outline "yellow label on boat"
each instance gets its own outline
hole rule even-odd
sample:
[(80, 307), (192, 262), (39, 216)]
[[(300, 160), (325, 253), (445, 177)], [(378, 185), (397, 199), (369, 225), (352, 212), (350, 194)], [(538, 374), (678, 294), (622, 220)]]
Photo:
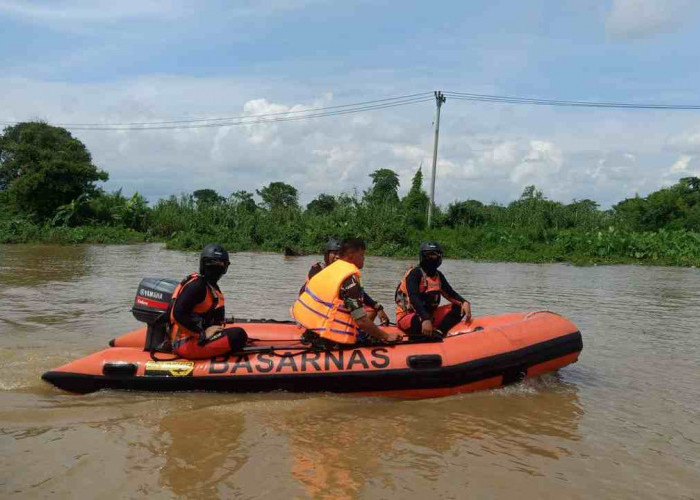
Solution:
[(179, 360), (177, 361), (148, 361), (145, 366), (145, 375), (147, 376), (152, 375), (182, 377), (191, 375), (194, 369), (194, 361), (183, 361)]

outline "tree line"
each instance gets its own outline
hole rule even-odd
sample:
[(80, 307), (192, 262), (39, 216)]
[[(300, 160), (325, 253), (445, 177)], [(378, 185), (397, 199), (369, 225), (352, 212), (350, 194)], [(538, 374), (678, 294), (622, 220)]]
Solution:
[(389, 256), (411, 256), (423, 239), (437, 239), (445, 245), (448, 256), (492, 260), (602, 262), (649, 262), (661, 264), (694, 265), (700, 262), (700, 178), (690, 177), (643, 197), (633, 196), (603, 211), (595, 201), (586, 199), (564, 203), (550, 200), (534, 186), (526, 187), (519, 198), (508, 204), (487, 203), (475, 200), (455, 201), (444, 208), (434, 207), (434, 228), (426, 229), (428, 197), (423, 189), (423, 172), (418, 168), (407, 195), (399, 197), (399, 177), (392, 169), (375, 169), (365, 192), (339, 195), (321, 194), (304, 206), (300, 205), (297, 188), (279, 180), (254, 191), (236, 191), (227, 195), (208, 188), (159, 200), (152, 206), (138, 193), (126, 198), (120, 190), (108, 194), (96, 184), (108, 180), (108, 174), (94, 165), (88, 149), (65, 129), (38, 122), (26, 122), (5, 129), (0, 139), (0, 242), (28, 242), (35, 241), (78, 242), (165, 241), (173, 248), (194, 249), (215, 240), (235, 250), (318, 252), (329, 237), (364, 236), (372, 253)]

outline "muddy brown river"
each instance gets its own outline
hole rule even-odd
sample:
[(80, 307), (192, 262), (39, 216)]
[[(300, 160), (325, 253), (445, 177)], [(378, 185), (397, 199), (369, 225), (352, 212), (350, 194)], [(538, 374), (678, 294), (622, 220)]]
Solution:
[[(583, 333), (584, 349), (579, 362), (551, 375), (496, 390), (428, 400), (402, 400), (333, 395), (274, 393), (263, 394), (157, 393), (104, 391), (82, 396), (65, 393), (39, 379), (46, 370), (105, 347), (110, 338), (139, 326), (129, 309), (141, 277), (181, 277), (195, 269), (197, 255), (166, 250), (161, 246), (0, 246), (0, 497), (8, 498), (526, 498), (700, 498), (700, 270), (628, 266), (586, 267), (445, 261), (442, 268), (454, 287), (472, 301), (475, 315), (542, 309), (557, 311), (575, 322)], [(288, 319), (288, 310), (314, 257), (286, 258), (279, 254), (232, 254), (232, 265), (220, 284), (227, 298), (227, 316)], [(369, 293), (385, 305), (392, 305), (393, 291), (409, 262), (368, 257), (362, 279)]]

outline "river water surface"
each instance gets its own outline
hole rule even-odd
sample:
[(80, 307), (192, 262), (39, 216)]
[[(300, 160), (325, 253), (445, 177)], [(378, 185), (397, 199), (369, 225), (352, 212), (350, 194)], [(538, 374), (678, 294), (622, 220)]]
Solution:
[[(141, 277), (181, 277), (196, 268), (197, 255), (166, 250), (160, 245), (130, 246), (0, 246), (0, 497), (157, 498), (307, 498), (700, 498), (700, 270), (690, 269), (619, 266), (587, 267), (445, 261), (442, 268), (454, 287), (472, 301), (475, 315), (548, 308), (573, 320), (583, 332), (584, 348), (580, 361), (555, 374), (502, 389), (438, 399), (412, 401), (319, 394), (305, 395), (283, 393), (240, 395), (196, 393), (163, 394), (106, 391), (80, 396), (64, 393), (40, 380), (42, 372), (106, 346), (110, 338), (139, 326), (128, 310)], [(314, 257), (287, 258), (273, 254), (233, 254), (231, 268), (220, 284), (227, 298), (227, 316), (288, 319), (288, 310)], [(379, 301), (390, 306), (395, 286), (409, 262), (369, 257), (363, 272), (364, 287)]]

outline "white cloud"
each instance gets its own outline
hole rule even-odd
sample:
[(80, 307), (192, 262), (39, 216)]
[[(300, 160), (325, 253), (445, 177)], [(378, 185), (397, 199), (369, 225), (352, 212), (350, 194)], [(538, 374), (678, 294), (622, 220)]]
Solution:
[(636, 156), (626, 152), (610, 151), (601, 155), (598, 161), (594, 172), (590, 172), (593, 178), (607, 182), (617, 181), (618, 182), (623, 180), (632, 178), (637, 167)]
[(562, 151), (555, 145), (546, 141), (531, 141), (529, 150), (521, 160), (515, 167), (511, 175), (511, 179), (518, 184), (534, 182), (539, 179), (541, 180), (559, 172), (563, 162)]
[(690, 15), (695, 12), (696, 6), (692, 0), (612, 0), (610, 9), (606, 19), (606, 33), (615, 38), (643, 38), (662, 33), (675, 31), (687, 21)]
[(490, 151), (482, 153), (479, 159), (481, 164), (490, 164), (499, 167), (509, 167), (518, 161), (518, 147), (516, 142), (508, 141), (499, 144)]
[(688, 167), (690, 163), (694, 156), (686, 155), (682, 155), (671, 167), (671, 173), (688, 172)]
[(666, 147), (671, 151), (687, 154), (700, 154), (700, 127), (694, 126), (681, 133), (671, 137), (667, 140)]

